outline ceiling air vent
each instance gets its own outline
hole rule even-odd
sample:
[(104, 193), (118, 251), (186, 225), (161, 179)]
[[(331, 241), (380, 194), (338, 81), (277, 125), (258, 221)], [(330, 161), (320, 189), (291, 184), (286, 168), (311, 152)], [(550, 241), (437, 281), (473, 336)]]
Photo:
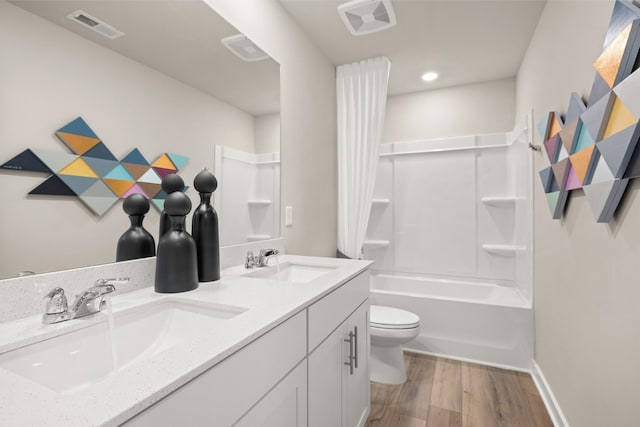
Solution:
[(125, 35), (125, 33), (120, 31), (108, 24), (92, 16), (81, 10), (78, 10), (66, 16), (70, 19), (108, 38), (113, 40)]
[(393, 27), (396, 23), (396, 17), (390, 0), (354, 0), (338, 5), (338, 12), (344, 23), (351, 33), (356, 36), (368, 34), (384, 30), (388, 28)]
[(221, 40), (222, 44), (233, 53), (240, 58), (246, 61), (252, 62), (253, 61), (257, 61), (269, 58), (269, 56), (243, 34), (238, 34), (232, 36), (226, 37)]

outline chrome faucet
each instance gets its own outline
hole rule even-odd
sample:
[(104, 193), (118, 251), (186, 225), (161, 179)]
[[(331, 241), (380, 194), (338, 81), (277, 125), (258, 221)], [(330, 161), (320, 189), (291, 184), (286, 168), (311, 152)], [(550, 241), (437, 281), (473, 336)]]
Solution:
[(123, 284), (129, 281), (128, 277), (125, 278), (99, 279), (90, 287), (77, 296), (70, 309), (68, 307), (67, 299), (62, 288), (57, 287), (51, 290), (44, 298), (47, 302), (45, 312), (42, 318), (43, 324), (51, 324), (82, 317), (101, 311), (106, 303), (104, 297), (116, 290), (114, 284)]
[(266, 249), (260, 249), (259, 255), (255, 256), (252, 251), (248, 251), (246, 256), (245, 263), (245, 268), (249, 269), (259, 267), (264, 267), (268, 266), (268, 260), (273, 257), (279, 254), (279, 250), (271, 248)]

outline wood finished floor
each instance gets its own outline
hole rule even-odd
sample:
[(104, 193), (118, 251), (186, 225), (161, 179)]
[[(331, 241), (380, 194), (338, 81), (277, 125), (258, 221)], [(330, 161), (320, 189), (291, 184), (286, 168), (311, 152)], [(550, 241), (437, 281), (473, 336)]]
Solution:
[(401, 385), (393, 385), (371, 384), (371, 412), (365, 427), (554, 427), (530, 375), (523, 373), (441, 358), (405, 352), (405, 363), (408, 379), (406, 383)]

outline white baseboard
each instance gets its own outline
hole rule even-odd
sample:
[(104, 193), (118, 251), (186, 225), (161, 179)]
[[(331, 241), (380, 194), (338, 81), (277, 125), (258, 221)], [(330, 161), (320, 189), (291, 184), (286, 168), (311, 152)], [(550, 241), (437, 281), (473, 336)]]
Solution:
[(551, 419), (555, 427), (569, 427), (569, 424), (564, 415), (554, 395), (541, 370), (534, 359), (532, 362), (532, 368), (531, 375), (545, 405)]
[(413, 353), (437, 357), (447, 359), (464, 362), (493, 367), (501, 369), (516, 371), (518, 372), (531, 373), (531, 370), (522, 367), (504, 364), (496, 363), (489, 362), (485, 360), (457, 356), (446, 353), (442, 353), (426, 351), (408, 347), (403, 347), (403, 351)]

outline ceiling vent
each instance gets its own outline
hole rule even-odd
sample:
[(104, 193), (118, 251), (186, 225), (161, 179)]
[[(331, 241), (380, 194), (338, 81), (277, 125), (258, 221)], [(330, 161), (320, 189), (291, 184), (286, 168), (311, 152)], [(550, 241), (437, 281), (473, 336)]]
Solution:
[(356, 36), (368, 34), (384, 30), (388, 28), (393, 27), (396, 23), (396, 17), (390, 0), (352, 0), (352, 1), (338, 5), (338, 12), (344, 23), (351, 33)]
[(227, 37), (226, 37), (221, 40), (222, 44), (234, 54), (245, 61), (249, 61), (250, 62), (262, 60), (269, 58), (269, 56), (243, 34), (239, 34)]
[(108, 38), (113, 40), (125, 35), (125, 33), (94, 17), (81, 10), (77, 10), (66, 17)]

